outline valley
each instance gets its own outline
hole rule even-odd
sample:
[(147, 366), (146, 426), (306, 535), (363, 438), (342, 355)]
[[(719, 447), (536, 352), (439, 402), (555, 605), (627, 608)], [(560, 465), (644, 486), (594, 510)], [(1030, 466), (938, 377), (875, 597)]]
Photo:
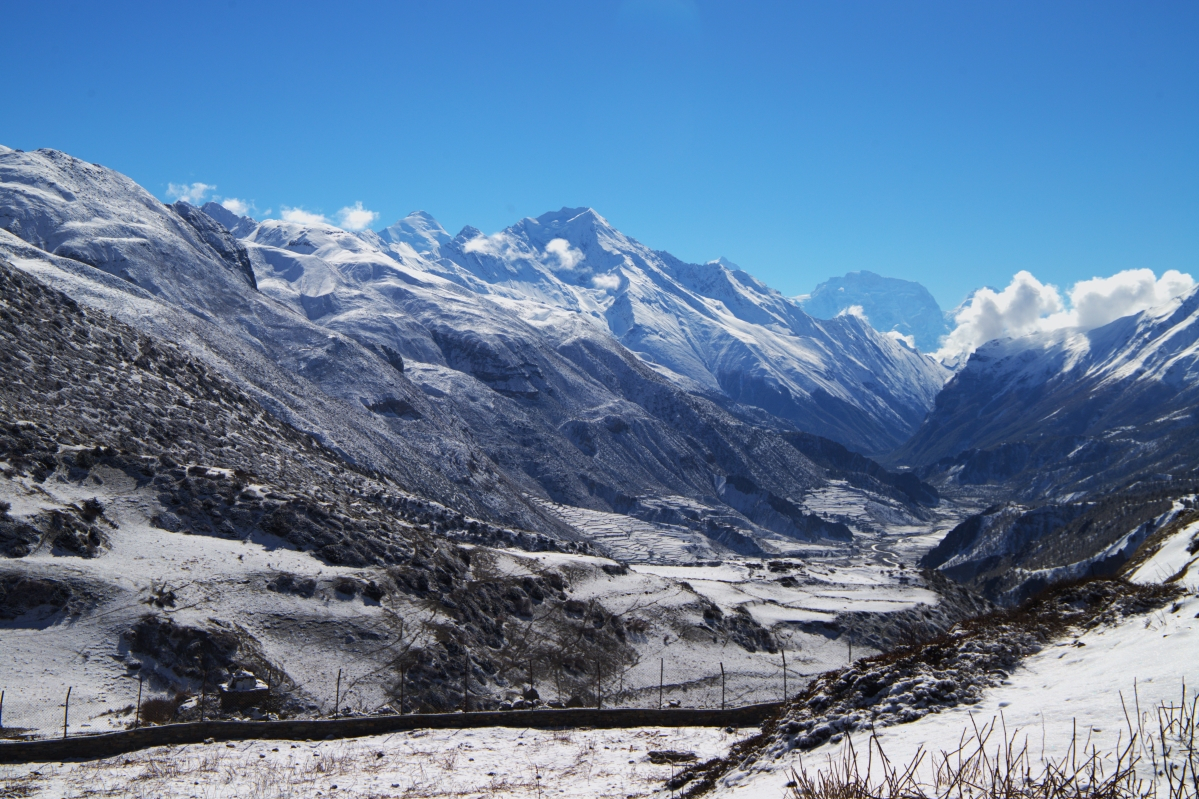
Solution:
[[(957, 725), (968, 708), (987, 706), (1027, 658), (1033, 673), (1078, 617), (955, 672), (969, 689), (920, 688), (884, 706), (891, 683), (872, 675), (850, 709), (826, 718), (816, 689), (924, 647), (951, 646), (977, 624), (1080, 581), (1123, 610), (1099, 619), (1129, 648), (1138, 616), (1172, 632), (1161, 657), (1190, 651), (1192, 627), (1161, 607), (1192, 608), (1197, 464), (1188, 445), (1194, 421), (1196, 291), (1104, 325), (991, 341), (952, 371), (907, 340), (940, 330), (920, 286), (867, 273), (847, 282), (882, 317), (914, 304), (919, 315), (876, 332), (864, 314), (842, 313), (831, 282), (812, 300), (832, 318), (820, 319), (726, 260), (691, 265), (622, 234), (591, 208), (562, 208), (488, 235), (468, 226), (454, 237), (421, 211), (379, 231), (350, 232), (323, 221), (254, 220), (217, 205), (164, 204), (124, 175), (56, 151), (0, 149), (0, 681), (4, 693), (0, 734), (13, 741), (114, 732), (148, 724), (563, 708), (714, 708), (781, 703), (764, 729), (429, 732), (324, 744), (191, 745), (163, 756), (188, 773), (253, 772), (253, 780), (194, 795), (322, 795), (338, 786), (381, 796), (542, 795), (541, 769), (581, 795), (655, 795), (693, 782), (726, 796), (784, 791), (778, 762), (862, 735), (868, 722), (933, 730), (929, 708)], [(186, 795), (186, 785), (140, 756), (117, 763), (0, 772), (11, 784), (83, 796), (87, 779), (106, 781), (105, 795), (131, 795), (129, 784)], [(650, 752), (678, 747), (692, 761), (718, 762), (730, 751), (756, 754), (692, 773)], [(539, 754), (517, 765), (501, 761), (513, 745)], [(1137, 663), (1161, 682), (1182, 674)]]

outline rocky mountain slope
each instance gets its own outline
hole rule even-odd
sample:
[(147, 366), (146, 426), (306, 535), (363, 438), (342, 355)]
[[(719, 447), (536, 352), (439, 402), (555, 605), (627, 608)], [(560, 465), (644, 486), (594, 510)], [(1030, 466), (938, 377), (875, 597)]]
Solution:
[[(58, 703), (60, 686), (73, 686), (72, 718), (95, 729), (124, 727), (121, 711), (144, 688), (173, 705), (173, 718), (188, 719), (217, 710), (211, 686), (243, 668), (270, 679), (276, 690), (270, 704), (254, 711), (291, 715), (328, 710), (339, 697), (357, 712), (388, 704), (406, 709), (494, 708), (520, 700), (533, 666), (544, 696), (591, 704), (598, 679), (611, 702), (645, 703), (663, 654), (674, 659), (671, 692), (710, 698), (718, 669), (727, 666), (736, 697), (773, 696), (772, 673), (780, 641), (772, 630), (781, 617), (821, 622), (815, 632), (785, 630), (788, 645), (818, 663), (839, 660), (844, 611), (854, 611), (854, 625), (883, 613), (950, 622), (962, 609), (902, 575), (870, 563), (815, 567), (809, 580), (800, 561), (692, 569), (695, 576), (724, 578), (696, 584), (587, 555), (588, 547), (485, 523), (405, 491), (386, 475), (355, 467), (330, 448), (276, 418), (232, 381), (182, 347), (152, 338), (0, 261), (0, 655), (7, 678), (6, 735), (15, 727), (45, 734), (45, 709)], [(206, 685), (209, 705), (198, 706)]]
[(950, 532), (920, 560), (920, 566), (933, 569), (999, 603), (1014, 606), (1057, 583), (1117, 574), (1149, 538), (1195, 520), (1195, 496), (1199, 483), (1190, 482), (1160, 483), (1077, 501), (1028, 506), (1011, 503), (999, 504), (967, 518)]
[[(768, 540), (771, 551), (818, 538), (849, 539), (850, 528), (804, 504), (811, 492), (829, 487), (829, 476), (783, 436), (793, 426), (714, 392), (690, 392), (634, 354), (588, 317), (469, 288), (443, 275), (453, 265), (421, 256), (395, 231), (358, 236), (324, 225), (252, 224), (210, 207), (225, 223), (186, 203), (165, 206), (124, 176), (53, 151), (0, 151), (0, 252), (18, 267), (91, 307), (105, 311), (160, 340), (175, 341), (229, 379), (277, 418), (310, 435), (358, 467), (386, 475), (408, 491), (488, 522), (575, 540), (592, 534), (562, 507), (640, 516), (660, 535), (686, 541), (693, 557), (710, 557), (731, 548), (755, 552)], [(884, 490), (888, 518), (918, 519), (925, 513), (922, 503)], [(429, 220), (410, 223), (410, 238), (431, 248), (444, 243)], [(871, 489), (849, 485), (848, 494), (866, 499)], [(879, 337), (859, 326), (863, 339), (871, 348)], [(246, 233), (238, 240), (225, 225)]]
[(1009, 487), (1028, 500), (1058, 498), (1123, 487), (1136, 481), (1181, 479), (1194, 474), (1199, 402), (1199, 291), (1090, 331), (1067, 329), (991, 342), (978, 349), (937, 398), (934, 408), (915, 435), (891, 456), (893, 461), (919, 467), (922, 474), (961, 485), (999, 484)]
[(940, 366), (854, 318), (812, 319), (794, 303), (726, 260), (690, 265), (623, 235), (591, 208), (564, 209), (518, 223), (490, 236), (468, 227), (452, 238), (426, 214), (415, 214), (378, 234), (378, 243), (397, 259), (419, 253), (442, 275), (476, 292), (507, 301), (527, 319), (547, 328), (578, 319), (606, 331), (654, 369), (693, 390), (707, 392), (724, 401), (760, 408), (799, 427), (869, 454), (888, 451), (911, 435), (948, 375)]

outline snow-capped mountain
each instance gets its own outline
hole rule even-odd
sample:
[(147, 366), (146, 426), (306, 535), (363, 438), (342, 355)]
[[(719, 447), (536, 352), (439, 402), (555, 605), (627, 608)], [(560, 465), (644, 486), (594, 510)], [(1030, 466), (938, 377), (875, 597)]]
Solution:
[(1065, 329), (991, 342), (978, 349), (936, 400), (936, 406), (918, 432), (894, 455), (894, 459), (947, 475), (961, 484), (1005, 483), (1019, 488), (1028, 497), (1051, 497), (1104, 489), (1133, 480), (1171, 480), (1195, 473), (1194, 443), (1199, 435), (1199, 290), (1180, 298), (1089, 331)]
[[(769, 538), (772, 548), (823, 537), (845, 540), (851, 529), (810, 503), (812, 492), (823, 491), (820, 508), (828, 507), (829, 473), (782, 436), (786, 423), (749, 409), (732, 412), (651, 369), (593, 317), (468, 286), (470, 273), (446, 259), (419, 255), (451, 244), (430, 219), (410, 220), (408, 226), (357, 236), (330, 226), (255, 221), (210, 209), (247, 238), (240, 240), (205, 212), (182, 203), (166, 207), (124, 176), (54, 151), (0, 153), (0, 254), (34, 277), (157, 338), (180, 344), (233, 380), (266, 409), (359, 466), (390, 476), (408, 490), (484, 520), (569, 538), (595, 533), (571, 508), (603, 515), (602, 530), (633, 513), (645, 521), (645, 531), (681, 557), (710, 557), (729, 548), (754, 551)], [(866, 473), (837, 491), (872, 499), (882, 518), (913, 518), (925, 512), (911, 494)], [(878, 337), (861, 327), (866, 346)]]
[(480, 293), (523, 303), (520, 312), (530, 318), (561, 319), (563, 311), (599, 325), (661, 374), (691, 389), (762, 409), (797, 426), (868, 453), (885, 452), (904, 441), (920, 422), (948, 374), (937, 364), (851, 316), (819, 321), (802, 312), (796, 304), (725, 260), (690, 265), (623, 235), (592, 209), (575, 208), (528, 218), (490, 237), (469, 226), (448, 242), (443, 230), (424, 214), (414, 214), (379, 235), (395, 257), (408, 255), (405, 244), (426, 254), (447, 278)]
[[(185, 205), (166, 206), (124, 175), (48, 149), (30, 153), (0, 151), (0, 256), (85, 304), (99, 308), (157, 338), (181, 344), (235, 380), (272, 414), (332, 447), (360, 466), (392, 475), (408, 489), (471, 514), (531, 529), (569, 531), (552, 516), (529, 504), (494, 464), (487, 463), (461, 420), (443, 413), (384, 357), (353, 340), (315, 324), (257, 290), (248, 254), (238, 241), (206, 215)], [(402, 425), (370, 408), (401, 407), (412, 409)]]
[(824, 281), (809, 294), (795, 298), (805, 312), (819, 319), (832, 319), (844, 314), (864, 316), (878, 331), (898, 334), (923, 352), (932, 352), (938, 349), (939, 341), (950, 332), (947, 317), (927, 289), (917, 282), (883, 276), (863, 269)]

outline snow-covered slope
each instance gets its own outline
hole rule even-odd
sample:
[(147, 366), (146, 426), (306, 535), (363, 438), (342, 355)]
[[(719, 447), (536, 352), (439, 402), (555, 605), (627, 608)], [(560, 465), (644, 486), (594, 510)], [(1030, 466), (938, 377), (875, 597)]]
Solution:
[[(1186, 590), (1175, 601), (1150, 613), (1114, 614), (1099, 622), (1068, 628), (1060, 638), (1023, 660), (1015, 669), (995, 673), (991, 687), (974, 701), (926, 713), (917, 705), (911, 715), (919, 720), (885, 728), (854, 718), (825, 726), (857, 731), (835, 734), (822, 745), (803, 751), (778, 747), (748, 768), (732, 770), (710, 795), (724, 799), (788, 796), (799, 772), (837, 784), (847, 776), (842, 764), (863, 777), (872, 770), (872, 795), (885, 795), (881, 753), (902, 774), (911, 765), (915, 795), (944, 796), (949, 777), (959, 770), (984, 795), (991, 795), (990, 770), (980, 767), (984, 750), (998, 776), (1010, 776), (1009, 791), (1036, 794), (1036, 786), (1023, 786), (1023, 779), (1038, 780), (1052, 763), (1060, 785), (1079, 768), (1077, 786), (1090, 776), (1122, 783), (1128, 795), (1195, 797), (1195, 782), (1187, 782), (1196, 765), (1194, 725), (1196, 663), (1194, 653), (1199, 650), (1199, 575), (1194, 556), (1185, 552), (1195, 535), (1195, 527), (1180, 531), (1162, 551), (1162, 558), (1129, 575), (1134, 583), (1156, 584), (1168, 570), (1175, 577), (1170, 583)], [(919, 678), (897, 683), (890, 691), (891, 702), (904, 706), (920, 689)], [(931, 686), (940, 697), (960, 687), (949, 681)], [(1130, 770), (1132, 779), (1116, 780), (1116, 771)], [(1099, 767), (1093, 776), (1088, 766), (1093, 752)], [(865, 689), (869, 678), (849, 673)], [(1101, 780), (1090, 779), (1088, 790)]]
[[(752, 524), (785, 536), (846, 538), (847, 528), (819, 521), (802, 510), (806, 495), (825, 483), (825, 470), (812, 464), (799, 448), (768, 428), (754, 428), (702, 395), (688, 393), (623, 347), (596, 318), (529, 300), (472, 291), (472, 281), (452, 264), (429, 262), (408, 246), (385, 242), (382, 236), (355, 236), (328, 225), (266, 221), (244, 239), (262, 291), (305, 313), (314, 321), (403, 360), (406, 375), (465, 420), (490, 457), (517, 479), (561, 505), (632, 514), (652, 522), (697, 528), (735, 548), (751, 545), (723, 531)], [(913, 505), (911, 498), (895, 495), (902, 514)]]
[[(392, 475), (408, 489), (473, 515), (552, 533), (569, 534), (560, 521), (527, 502), (497, 466), (488, 462), (460, 419), (438, 408), (381, 354), (317, 324), (258, 291), (246, 249), (210, 217), (187, 205), (165, 206), (126, 176), (49, 149), (30, 152), (0, 151), (0, 256), (85, 304), (96, 307), (164, 341), (180, 343), (236, 382), (274, 415), (332, 447), (358, 465)], [(412, 409), (401, 417), (386, 414), (388, 408)]]
[(916, 428), (948, 374), (939, 365), (850, 316), (820, 322), (808, 316), (794, 303), (724, 259), (700, 265), (684, 263), (665, 252), (653, 250), (619, 232), (594, 210), (577, 207), (526, 219), (492, 236), (468, 227), (452, 239), (426, 214), (415, 214), (387, 229), (377, 238), (396, 258), (422, 251), (445, 277), (478, 292), (520, 303), (517, 313), (546, 325), (562, 321), (564, 312), (602, 327), (660, 373), (689, 388), (762, 409), (797, 426), (868, 453), (889, 451)]
[(920, 465), (963, 484), (1004, 483), (1018, 487), (1028, 496), (1045, 497), (1105, 489), (1136, 479), (1176, 479), (1192, 474), (1197, 464), (1194, 445), (1199, 432), (1199, 290), (1168, 303), (1088, 331), (1067, 329), (990, 342), (977, 350), (937, 398), (935, 407), (914, 437), (892, 456), (896, 461)]
[[(711, 539), (717, 550), (776, 551), (819, 537), (847, 540), (851, 530), (839, 520), (818, 517), (805, 503), (810, 491), (828, 488), (827, 473), (776, 431), (787, 426), (777, 419), (730, 412), (651, 369), (591, 317), (466, 286), (470, 274), (444, 259), (433, 261), (416, 252), (450, 243), (430, 218), (414, 218), (381, 234), (354, 235), (330, 226), (255, 221), (210, 207), (224, 222), (184, 203), (166, 207), (124, 176), (53, 151), (24, 152), (0, 152), (0, 256), (72, 296), (166, 341), (178, 342), (228, 376), (277, 417), (312, 435), (357, 465), (392, 476), (408, 490), (489, 521), (571, 538), (582, 534), (556, 506), (638, 515), (651, 523), (680, 526)], [(887, 519), (911, 522), (923, 517), (922, 504), (876, 480), (836, 490), (881, 508)], [(223, 225), (248, 233), (237, 240)]]
[(883, 276), (863, 270), (832, 278), (818, 285), (812, 293), (795, 298), (806, 313), (821, 319), (832, 319), (842, 314), (863, 315), (879, 331), (896, 333), (908, 339), (922, 352), (934, 352), (938, 347), (939, 341), (950, 332), (945, 314), (925, 287), (916, 282)]

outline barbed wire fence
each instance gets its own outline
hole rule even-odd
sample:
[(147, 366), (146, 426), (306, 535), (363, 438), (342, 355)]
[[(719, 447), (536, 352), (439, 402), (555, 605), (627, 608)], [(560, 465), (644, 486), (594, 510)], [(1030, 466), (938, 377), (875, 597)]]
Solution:
[[(218, 682), (206, 679), (191, 691), (172, 693), (151, 689), (149, 682), (133, 676), (120, 680), (101, 693), (65, 685), (30, 695), (0, 687), (0, 741), (32, 740), (100, 734), (173, 721), (211, 720), (223, 717), (278, 719), (268, 708), (277, 708), (284, 697), (299, 698), (291, 707), (299, 716), (317, 718), (411, 712), (418, 697), (411, 695), (401, 707), (395, 692), (402, 698), (403, 673), (399, 681), (380, 679), (378, 667), (349, 664), (338, 668), (318, 668), (299, 678), (274, 673), (266, 674), (267, 696), (254, 706), (232, 706), (222, 701)], [(775, 703), (796, 696), (814, 674), (804, 671), (793, 649), (789, 664), (783, 649), (747, 669), (743, 661), (735, 672), (718, 661), (697, 677), (695, 667), (663, 646), (658, 658), (646, 658), (608, 674), (597, 670), (589, 691), (581, 695), (577, 674), (571, 696), (564, 696), (561, 671), (550, 664), (528, 663), (528, 680), (513, 684), (514, 694), (533, 687), (538, 702), (500, 703), (499, 709), (530, 709), (549, 707), (732, 709), (748, 705)], [(494, 694), (467, 677), (462, 709), (495, 709)]]

